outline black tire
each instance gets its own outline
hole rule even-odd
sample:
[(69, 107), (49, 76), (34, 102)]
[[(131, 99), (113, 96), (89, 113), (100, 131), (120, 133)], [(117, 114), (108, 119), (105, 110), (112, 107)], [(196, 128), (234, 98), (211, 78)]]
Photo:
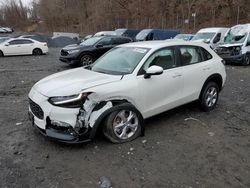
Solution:
[(0, 57), (3, 57), (4, 55), (2, 51), (0, 49)]
[(38, 48), (35, 48), (32, 53), (33, 55), (37, 55), (38, 56), (43, 54), (42, 50)]
[[(203, 88), (201, 92), (199, 102), (200, 100), (200, 106), (203, 111), (207, 112), (213, 110), (215, 108), (218, 101), (219, 95), (219, 89), (218, 84), (217, 84), (214, 82), (208, 82)], [(213, 93), (214, 90), (217, 93)]]
[(80, 61), (80, 65), (83, 66), (91, 65), (94, 61), (94, 60), (93, 56), (92, 56), (88, 54), (85, 54), (81, 56)]
[(250, 55), (246, 54), (243, 60), (242, 65), (246, 66), (250, 65)]
[[(139, 111), (136, 109), (131, 105), (129, 106), (131, 107), (122, 107), (122, 108), (111, 113), (106, 117), (103, 128), (103, 133), (105, 137), (113, 143), (122, 143), (129, 142), (135, 139), (139, 136), (140, 136), (142, 131), (143, 119)], [(138, 124), (136, 129), (132, 131), (132, 130), (129, 126), (122, 128), (121, 132), (124, 129), (126, 129), (126, 134), (130, 135), (129, 137), (125, 138), (120, 138), (118, 135), (118, 130), (117, 132), (113, 129), (115, 129), (114, 122), (119, 115), (122, 111), (126, 111), (131, 112), (135, 115), (136, 115), (137, 120), (132, 120), (136, 126), (136, 122), (138, 122)]]

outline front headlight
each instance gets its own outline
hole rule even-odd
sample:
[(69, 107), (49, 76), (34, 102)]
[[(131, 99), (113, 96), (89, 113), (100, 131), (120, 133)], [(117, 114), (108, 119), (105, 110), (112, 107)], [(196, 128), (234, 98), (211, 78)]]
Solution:
[(53, 105), (61, 107), (72, 108), (80, 108), (83, 104), (85, 102), (86, 98), (90, 93), (80, 93), (80, 94), (68, 96), (64, 96), (52, 97), (48, 99), (49, 103), (51, 103)]
[(77, 49), (75, 50), (68, 50), (68, 53), (71, 54), (76, 53), (80, 51), (81, 50)]

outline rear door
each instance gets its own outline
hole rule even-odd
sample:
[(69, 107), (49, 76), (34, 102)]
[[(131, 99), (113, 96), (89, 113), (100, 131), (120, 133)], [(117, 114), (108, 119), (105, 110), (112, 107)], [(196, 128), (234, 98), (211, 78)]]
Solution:
[(181, 65), (183, 68), (183, 78), (184, 82), (183, 91), (183, 103), (187, 103), (195, 100), (199, 98), (199, 95), (203, 85), (206, 80), (210, 75), (213, 70), (212, 55), (204, 49), (200, 47), (194, 46), (179, 46), (179, 50)]
[(32, 52), (34, 48), (34, 42), (28, 39), (23, 39), (22, 42), (23, 54), (32, 54)]

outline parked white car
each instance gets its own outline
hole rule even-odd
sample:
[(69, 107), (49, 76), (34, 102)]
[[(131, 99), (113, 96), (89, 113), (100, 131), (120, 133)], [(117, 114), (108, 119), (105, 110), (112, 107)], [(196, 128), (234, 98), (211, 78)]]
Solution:
[(192, 39), (192, 41), (200, 42), (204, 42), (210, 45), (213, 49), (217, 47), (220, 44), (224, 42), (224, 39), (225, 35), (229, 29), (230, 28), (218, 27), (213, 27), (209, 28), (206, 28), (199, 30), (196, 34)]
[(40, 55), (48, 53), (48, 48), (47, 43), (44, 43), (36, 41), (32, 39), (20, 38), (12, 38), (1, 42), (0, 43), (0, 58), (1, 56), (20, 55)]
[(98, 128), (102, 128), (105, 136), (111, 141), (115, 143), (120, 143), (130, 141), (143, 134), (144, 125), (142, 120), (189, 102), (198, 100), (201, 106), (204, 111), (209, 111), (214, 109), (218, 101), (219, 93), (223, 87), (226, 79), (226, 74), (223, 60), (205, 43), (178, 41), (150, 41), (124, 44), (114, 48), (105, 54), (92, 65), (61, 72), (47, 77), (36, 83), (32, 88), (29, 94), (29, 110), (30, 118), (35, 126), (40, 132), (48, 137), (64, 142), (71, 143), (88, 141), (93, 139)]

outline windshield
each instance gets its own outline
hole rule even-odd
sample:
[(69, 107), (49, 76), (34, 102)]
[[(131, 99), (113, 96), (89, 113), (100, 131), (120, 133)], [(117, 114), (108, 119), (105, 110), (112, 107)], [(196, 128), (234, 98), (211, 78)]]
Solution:
[(82, 46), (92, 46), (93, 45), (101, 39), (103, 37), (92, 37), (86, 40), (79, 44)]
[(0, 38), (0, 43), (2, 43), (9, 39), (10, 38)]
[(247, 36), (247, 33), (246, 33), (242, 35), (235, 35), (230, 31), (225, 38), (224, 42), (227, 43), (232, 44), (243, 43), (245, 40)]
[(126, 31), (126, 29), (118, 29), (114, 31), (116, 32), (116, 34), (120, 36), (122, 36)]
[(91, 68), (92, 71), (115, 75), (121, 75), (128, 74), (132, 73), (141, 60), (147, 53), (149, 50), (148, 48), (128, 47), (118, 47), (114, 48), (96, 61)]
[(216, 33), (214, 32), (208, 32), (204, 33), (198, 33), (194, 36), (192, 40), (201, 40), (202, 39), (203, 40), (210, 39), (210, 40), (214, 37)]
[(147, 36), (151, 31), (152, 30), (144, 30), (140, 32), (136, 35), (136, 40), (145, 40), (145, 39)]

